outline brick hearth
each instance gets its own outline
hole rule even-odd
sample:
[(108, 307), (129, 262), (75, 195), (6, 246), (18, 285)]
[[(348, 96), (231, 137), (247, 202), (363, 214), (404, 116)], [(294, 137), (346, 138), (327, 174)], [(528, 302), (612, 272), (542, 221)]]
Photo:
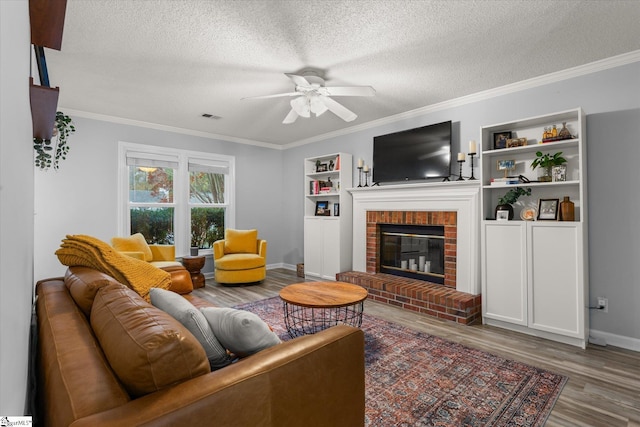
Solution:
[(433, 316), (439, 318), (454, 321), (461, 324), (468, 325), (481, 322), (481, 295), (474, 295), (458, 291), (442, 285), (381, 273), (368, 273), (351, 271), (337, 274), (337, 281), (355, 284), (364, 287), (369, 293), (369, 298), (376, 301)]

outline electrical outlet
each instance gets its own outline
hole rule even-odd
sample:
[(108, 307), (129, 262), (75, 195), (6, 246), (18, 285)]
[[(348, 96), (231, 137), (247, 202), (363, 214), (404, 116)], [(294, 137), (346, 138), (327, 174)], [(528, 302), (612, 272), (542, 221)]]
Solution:
[(604, 307), (600, 310), (603, 312), (608, 313), (608, 299), (603, 297), (599, 297), (598, 296), (597, 301), (599, 307)]

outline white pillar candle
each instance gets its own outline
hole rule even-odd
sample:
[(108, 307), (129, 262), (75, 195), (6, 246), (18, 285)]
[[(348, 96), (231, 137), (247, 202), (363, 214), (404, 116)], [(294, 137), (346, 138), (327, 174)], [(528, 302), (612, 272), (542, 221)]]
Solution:
[(369, 170), (369, 166), (367, 165), (365, 165), (363, 169), (364, 172), (368, 172)]
[(401, 269), (407, 269), (407, 260), (402, 260), (401, 263)]
[(423, 270), (426, 259), (426, 256), (419, 256), (418, 269), (420, 271), (425, 271)]
[(465, 153), (458, 153), (458, 161), (464, 162), (465, 160)]
[(469, 153), (477, 153), (476, 148), (476, 141), (474, 140), (470, 140), (469, 143)]
[(363, 167), (364, 163), (363, 159), (358, 159), (358, 167), (361, 168)]

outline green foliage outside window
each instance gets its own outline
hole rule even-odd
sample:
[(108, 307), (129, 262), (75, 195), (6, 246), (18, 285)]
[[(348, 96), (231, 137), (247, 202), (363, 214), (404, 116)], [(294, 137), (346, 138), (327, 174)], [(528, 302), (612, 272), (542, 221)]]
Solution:
[(211, 248), (216, 240), (220, 240), (224, 238), (224, 220), (225, 212), (224, 208), (191, 208), (191, 246), (206, 249)]
[(173, 208), (131, 208), (131, 233), (142, 233), (146, 240), (150, 244), (174, 244), (173, 217), (174, 212)]

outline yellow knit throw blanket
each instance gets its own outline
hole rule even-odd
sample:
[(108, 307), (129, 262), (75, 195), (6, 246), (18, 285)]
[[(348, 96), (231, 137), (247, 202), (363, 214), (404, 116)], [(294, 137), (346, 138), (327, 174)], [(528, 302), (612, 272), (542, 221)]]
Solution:
[(171, 274), (154, 266), (147, 262), (121, 254), (108, 244), (96, 238), (85, 235), (68, 235), (63, 240), (61, 246), (55, 253), (62, 264), (69, 266), (82, 266), (95, 269), (112, 277), (135, 291), (148, 301), (149, 290), (153, 287), (165, 289), (169, 289), (171, 282)]

